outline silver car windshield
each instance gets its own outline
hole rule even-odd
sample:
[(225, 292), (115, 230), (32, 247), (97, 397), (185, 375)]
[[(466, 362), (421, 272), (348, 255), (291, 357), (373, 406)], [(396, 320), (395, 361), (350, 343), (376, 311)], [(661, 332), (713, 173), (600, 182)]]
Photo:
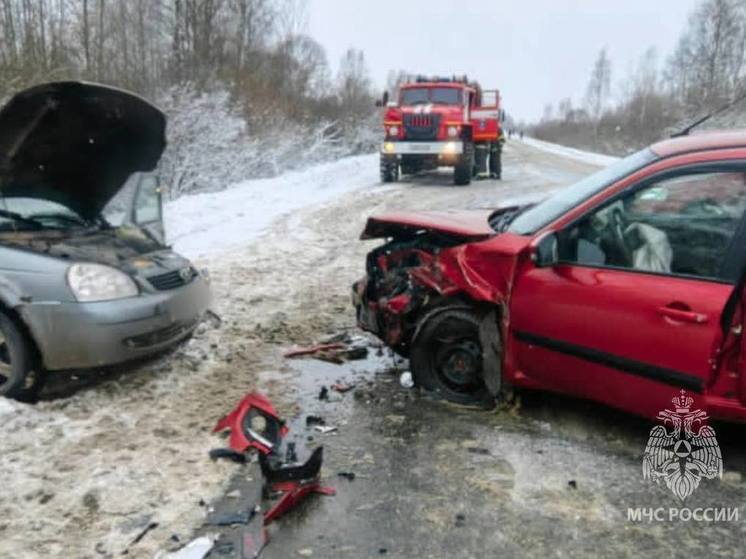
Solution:
[(507, 231), (521, 235), (532, 234), (556, 220), (569, 210), (580, 204), (612, 184), (636, 171), (657, 159), (657, 155), (647, 147), (595, 173), (568, 187), (561, 190), (518, 216), (510, 225)]

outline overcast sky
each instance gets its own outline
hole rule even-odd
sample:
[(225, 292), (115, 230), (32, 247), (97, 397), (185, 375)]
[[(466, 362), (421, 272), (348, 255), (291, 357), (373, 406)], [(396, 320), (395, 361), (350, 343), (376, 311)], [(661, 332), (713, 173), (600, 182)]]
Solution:
[(309, 33), (325, 47), (333, 70), (347, 47), (363, 49), (372, 78), (383, 88), (389, 69), (399, 69), (428, 74), (465, 74), (479, 80), (485, 88), (501, 88), (505, 108), (516, 118), (531, 120), (540, 118), (545, 104), (570, 96), (576, 102), (582, 100), (592, 65), (600, 49), (606, 45), (612, 61), (615, 86), (648, 47), (655, 46), (662, 61), (674, 49), (690, 12), (699, 0), (310, 0), (308, 11)]

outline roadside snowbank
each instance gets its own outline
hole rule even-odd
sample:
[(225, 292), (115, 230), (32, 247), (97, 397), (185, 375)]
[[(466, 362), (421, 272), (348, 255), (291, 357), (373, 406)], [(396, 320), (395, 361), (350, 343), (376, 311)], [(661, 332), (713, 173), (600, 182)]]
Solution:
[(335, 162), (318, 165), (302, 171), (292, 171), (275, 178), (246, 180), (221, 191), (183, 196), (165, 205), (165, 223), (168, 241), (173, 245), (176, 251), (190, 258), (196, 258), (243, 246), (260, 235), (278, 217), (307, 206), (327, 202), (337, 196), (378, 183), (378, 154), (344, 158)]
[(609, 165), (619, 160), (618, 157), (611, 156), (577, 149), (532, 138), (526, 137), (523, 141), (528, 145), (556, 155), (565, 157), (594, 165), (605, 166)]

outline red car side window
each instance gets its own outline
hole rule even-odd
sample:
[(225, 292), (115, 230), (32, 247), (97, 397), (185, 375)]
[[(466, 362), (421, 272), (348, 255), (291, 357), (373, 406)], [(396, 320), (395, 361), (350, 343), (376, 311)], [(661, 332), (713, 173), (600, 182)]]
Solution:
[(566, 236), (563, 260), (588, 265), (610, 266), (650, 272), (723, 280), (722, 269), (729, 247), (746, 208), (746, 175), (742, 172), (715, 172), (711, 173), (695, 173), (664, 179), (628, 194), (588, 215), (571, 229)]

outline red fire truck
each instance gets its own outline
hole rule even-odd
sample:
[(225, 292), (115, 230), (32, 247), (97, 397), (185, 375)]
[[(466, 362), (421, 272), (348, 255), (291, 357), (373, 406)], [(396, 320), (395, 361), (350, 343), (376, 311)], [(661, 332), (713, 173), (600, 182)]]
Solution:
[(487, 172), (487, 161), (489, 161), (489, 177), (501, 179), (501, 151), (503, 139), (501, 123), (504, 119), (504, 112), (500, 107), (499, 90), (483, 90), (479, 84), (464, 77), (419, 77), (400, 86), (397, 100), (390, 102), (386, 91), (379, 105), (386, 106), (384, 117), (385, 139), (382, 145), (380, 157), (381, 181), (392, 182), (398, 180), (400, 174), (410, 174), (443, 166), (452, 166), (454, 170), (454, 184), (469, 185), (473, 176)]

